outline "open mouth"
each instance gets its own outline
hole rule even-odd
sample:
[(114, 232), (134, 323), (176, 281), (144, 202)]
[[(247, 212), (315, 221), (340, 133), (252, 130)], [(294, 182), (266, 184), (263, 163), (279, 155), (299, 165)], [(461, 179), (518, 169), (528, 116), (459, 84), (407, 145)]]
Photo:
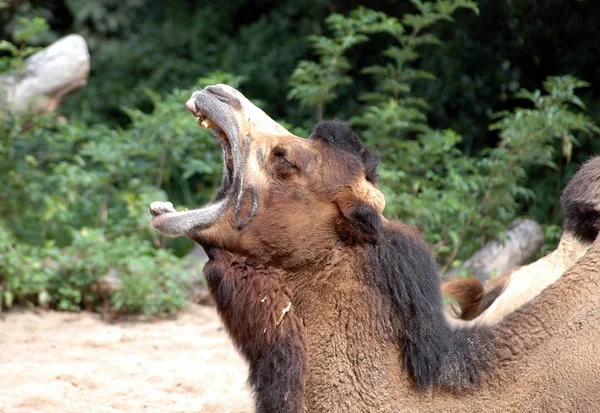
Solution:
[(240, 146), (240, 134), (236, 120), (236, 112), (243, 108), (234, 88), (224, 85), (214, 85), (194, 93), (185, 106), (197, 118), (200, 126), (211, 129), (222, 147), (224, 155), (224, 170), (223, 183), (215, 200), (207, 205), (198, 209), (182, 211), (176, 211), (171, 203), (159, 201), (151, 203), (150, 210), (152, 217), (151, 226), (166, 236), (189, 236), (213, 225), (236, 200), (235, 192), (242, 186), (243, 172), (243, 163)]
[(259, 192), (246, 175), (246, 163), (251, 153), (250, 145), (262, 136), (294, 136), (272, 119), (234, 88), (222, 84), (207, 87), (200, 91), (194, 92), (185, 107), (198, 119), (198, 124), (202, 127), (211, 129), (223, 150), (224, 168), (223, 183), (215, 200), (207, 205), (197, 209), (182, 211), (176, 211), (171, 203), (159, 201), (151, 203), (150, 210), (152, 217), (151, 225), (154, 229), (167, 236), (187, 236), (197, 240), (202, 239), (203, 230), (212, 226), (228, 211), (232, 211), (233, 224), (239, 230), (252, 220), (258, 211), (259, 203)]
[(238, 127), (233, 114), (233, 110), (240, 105), (239, 99), (224, 87), (220, 86), (210, 86), (193, 94), (186, 104), (186, 108), (197, 118), (197, 122), (200, 126), (211, 130), (222, 148), (223, 152), (224, 165), (223, 182), (216, 200), (223, 199), (237, 180), (241, 166), (241, 153)]
[[(223, 151), (224, 167), (224, 172), (223, 185), (222, 190), (227, 191), (231, 185), (233, 181), (234, 169), (234, 163), (233, 159), (232, 146), (226, 134), (220, 128), (215, 125), (215, 126), (210, 127), (217, 140), (221, 146)], [(227, 188), (224, 187), (227, 185)]]

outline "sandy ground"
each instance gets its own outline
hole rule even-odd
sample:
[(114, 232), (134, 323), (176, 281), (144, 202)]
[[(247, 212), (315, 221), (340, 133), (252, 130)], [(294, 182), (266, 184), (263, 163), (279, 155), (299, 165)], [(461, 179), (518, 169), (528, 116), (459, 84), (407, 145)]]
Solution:
[(113, 323), (103, 322), (97, 314), (23, 310), (15, 310), (0, 314), (0, 413), (58, 412), (63, 413), (170, 412), (235, 413), (252, 412), (252, 404), (246, 382), (247, 369), (223, 331), (214, 308), (192, 305), (175, 319), (147, 322), (128, 319)]

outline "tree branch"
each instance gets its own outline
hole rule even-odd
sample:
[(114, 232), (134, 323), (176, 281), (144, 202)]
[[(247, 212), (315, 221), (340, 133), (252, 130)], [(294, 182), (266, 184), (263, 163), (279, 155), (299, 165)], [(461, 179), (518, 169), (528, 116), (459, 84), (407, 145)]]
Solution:
[(53, 111), (58, 108), (68, 94), (86, 85), (90, 69), (90, 57), (85, 40), (81, 35), (69, 35), (52, 44), (43, 50), (34, 54), (25, 60), (25, 67), (22, 72), (9, 74), (0, 76), (0, 110), (22, 113), (32, 112), (36, 114), (40, 114)]

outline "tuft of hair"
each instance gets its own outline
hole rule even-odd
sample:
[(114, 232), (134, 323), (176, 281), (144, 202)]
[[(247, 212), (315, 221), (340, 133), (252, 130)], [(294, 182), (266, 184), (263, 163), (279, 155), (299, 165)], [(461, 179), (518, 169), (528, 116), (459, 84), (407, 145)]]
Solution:
[(458, 306), (453, 308), (456, 317), (465, 320), (473, 320), (486, 310), (502, 293), (510, 280), (510, 274), (522, 267), (518, 267), (510, 271), (486, 281), (485, 286), (475, 277), (459, 278), (454, 279), (447, 282), (442, 285), (442, 292), (455, 300)]
[(409, 226), (388, 223), (377, 243), (367, 245), (367, 257), (365, 272), (371, 272), (371, 279), (384, 296), (390, 297), (393, 312), (391, 320), (403, 345), (403, 365), (408, 371), (416, 386), (424, 390), (434, 386), (455, 391), (467, 390), (478, 385), (481, 376), (489, 366), (495, 344), (495, 339), (491, 329), (486, 326), (451, 326), (444, 316), (437, 265), (428, 246), (417, 232)]
[(584, 164), (575, 174), (567, 185), (562, 194), (561, 199), (561, 205), (564, 216), (564, 228), (580, 239), (585, 242), (593, 242), (596, 238), (600, 230), (600, 156), (596, 156)]
[(365, 169), (366, 179), (372, 183), (376, 183), (378, 178), (377, 170), (380, 160), (379, 154), (375, 151), (366, 148), (358, 136), (347, 123), (337, 119), (320, 122), (315, 128), (310, 138), (315, 140), (319, 139), (324, 141), (330, 145), (341, 149), (354, 155), (362, 161)]
[(472, 276), (464, 278), (455, 278), (442, 284), (442, 293), (454, 299), (458, 308), (454, 306), (452, 307), (456, 316), (461, 319), (466, 320), (471, 320), (481, 313), (480, 309), (484, 295), (484, 289), (483, 284), (476, 278)]

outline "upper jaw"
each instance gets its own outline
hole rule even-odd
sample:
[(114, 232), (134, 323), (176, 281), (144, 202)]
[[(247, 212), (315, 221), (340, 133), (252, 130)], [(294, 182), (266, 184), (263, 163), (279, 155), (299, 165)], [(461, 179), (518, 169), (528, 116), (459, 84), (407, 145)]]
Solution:
[(204, 115), (209, 116), (210, 114), (205, 110), (210, 110), (210, 102), (216, 100), (220, 102), (224, 105), (230, 106), (232, 109), (237, 110), (241, 109), (241, 102), (238, 96), (244, 97), (237, 90), (227, 85), (220, 85), (208, 86), (202, 90), (194, 92), (190, 98), (186, 103), (186, 108), (191, 111), (193, 115), (197, 116)]
[(186, 107), (194, 116), (198, 117), (198, 123), (202, 126), (211, 128), (217, 139), (223, 148), (226, 168), (225, 175), (230, 174), (234, 181), (241, 167), (240, 138), (240, 128), (237, 121), (236, 110), (240, 108), (240, 103), (235, 94), (237, 90), (225, 85), (215, 85), (193, 93), (191, 97), (186, 103)]
[(196, 117), (208, 119), (224, 132), (230, 140), (236, 135), (238, 140), (247, 136), (264, 136), (268, 135), (275, 136), (294, 136), (245, 97), (241, 92), (230, 86), (222, 84), (208, 86), (202, 90), (194, 92), (186, 104), (186, 108)]

